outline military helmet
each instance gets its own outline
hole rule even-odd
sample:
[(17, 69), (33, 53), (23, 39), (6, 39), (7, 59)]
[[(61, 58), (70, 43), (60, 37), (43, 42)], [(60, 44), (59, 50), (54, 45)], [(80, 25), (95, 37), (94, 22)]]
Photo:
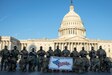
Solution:
[(53, 48), (50, 46), (49, 49), (50, 50)]
[(91, 50), (94, 50), (94, 47), (92, 45)]
[(23, 50), (26, 50), (26, 47), (24, 45)]
[(67, 46), (65, 46), (65, 49), (67, 49)]
[(102, 49), (102, 46), (99, 46), (99, 49)]
[(7, 49), (7, 46), (5, 44), (4, 49)]
[(82, 50), (84, 50), (84, 47), (82, 47)]
[(17, 46), (14, 46), (14, 49), (17, 49)]
[(77, 50), (75, 46), (74, 48), (75, 52)]

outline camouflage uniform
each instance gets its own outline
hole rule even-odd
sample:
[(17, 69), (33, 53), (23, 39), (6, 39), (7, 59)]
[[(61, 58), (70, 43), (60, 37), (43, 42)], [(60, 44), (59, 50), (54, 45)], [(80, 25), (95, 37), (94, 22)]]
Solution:
[(19, 53), (19, 49), (18, 51), (16, 46), (15, 45), (13, 50), (11, 50), (10, 55), (9, 63), (10, 63), (9, 67), (9, 71), (16, 71), (17, 64), (16, 66), (17, 62)]
[(95, 57), (91, 59), (91, 71), (94, 71), (95, 72), (100, 70), (100, 61), (95, 55)]
[(79, 53), (81, 57), (86, 57), (87, 55), (87, 51), (84, 50), (84, 47), (82, 47), (82, 49)]
[(86, 52), (83, 46), (82, 49), (79, 54), (80, 54), (81, 57), (83, 61), (84, 71), (88, 71), (89, 63), (89, 59), (88, 61), (87, 54), (88, 54), (87, 51)]
[(89, 53), (90, 61), (91, 67), (90, 65), (90, 70), (92, 70), (93, 62), (92, 64), (92, 59), (96, 58), (96, 50), (95, 52), (94, 47), (91, 47), (91, 51)]
[(42, 48), (42, 46), (41, 46), (39, 51), (37, 51), (38, 58), (39, 60), (38, 67), (38, 71), (41, 71), (43, 67), (44, 63), (43, 64), (44, 57), (46, 53)]
[[(64, 50), (63, 50), (61, 55), (64, 57), (69, 57), (70, 56), (70, 52), (67, 48), (67, 47), (66, 45)], [(68, 72), (68, 70), (63, 70), (66, 71)]]
[(92, 47), (90, 52), (89, 53), (90, 60), (95, 57), (97, 53), (96, 52), (94, 49), (94, 47)]
[(48, 66), (49, 62), (48, 58), (45, 58), (44, 56), (43, 64), (44, 62), (42, 70), (44, 72), (48, 72)]
[[(46, 55), (47, 59), (46, 57), (44, 63), (48, 65), (47, 66), (46, 68), (48, 72), (49, 70), (48, 71), (48, 66), (50, 59), (50, 57), (54, 55), (53, 53), (54, 53), (51, 46), (50, 48), (49, 46), (49, 49), (46, 53)], [(46, 62), (45, 63), (45, 61), (46, 61)]]
[(10, 54), (9, 53), (9, 49), (8, 51), (7, 46), (5, 46), (5, 47), (0, 53), (2, 58), (1, 61), (1, 70), (2, 72), (4, 66), (4, 70), (6, 70), (8, 66), (8, 59)]
[(49, 58), (54, 55), (53, 52), (52, 48), (50, 46), (49, 49), (46, 53), (47, 58)]
[(97, 55), (100, 60), (100, 71), (104, 71), (104, 66), (105, 68), (104, 63), (105, 65), (104, 61), (105, 57), (106, 59), (106, 54), (105, 50), (102, 49), (102, 47), (101, 45), (97, 51)]
[(37, 64), (37, 54), (34, 49), (33, 47), (32, 50), (29, 54), (29, 71), (35, 71), (35, 68)]
[(70, 53), (70, 52), (67, 48), (67, 46), (65, 46), (65, 48), (62, 52), (62, 56), (67, 57), (69, 57)]
[(54, 50), (54, 56), (58, 56), (59, 58), (61, 55), (61, 49), (60, 51), (59, 46), (56, 47), (58, 48)]
[(83, 66), (83, 62), (82, 58), (81, 58), (78, 56), (77, 56), (74, 61), (73, 66), (73, 71), (75, 72), (82, 73), (84, 68)]
[(79, 54), (76, 48), (73, 49), (75, 50), (71, 52), (70, 56), (74, 58), (73, 59), (77, 58), (79, 55)]
[(28, 51), (27, 51), (25, 46), (21, 52), (20, 51), (21, 58), (19, 62), (19, 66), (21, 71), (27, 71), (28, 58)]
[(104, 62), (103, 67), (104, 65), (103, 69), (104, 67), (104, 71), (110, 72), (110, 70), (112, 67), (111, 63), (112, 65), (112, 63), (109, 57), (105, 57), (107, 58), (104, 58)]
[(100, 46), (100, 47), (97, 51), (97, 55), (99, 58), (100, 59), (101, 58), (105, 58), (106, 57), (106, 53), (105, 50), (102, 49), (102, 46)]

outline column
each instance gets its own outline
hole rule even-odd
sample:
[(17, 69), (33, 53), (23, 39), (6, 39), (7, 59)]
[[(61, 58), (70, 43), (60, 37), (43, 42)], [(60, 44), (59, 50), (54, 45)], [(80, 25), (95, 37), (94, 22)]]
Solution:
[(69, 50), (71, 50), (71, 43), (69, 43)]
[(89, 49), (89, 42), (88, 44), (88, 51)]
[(62, 42), (62, 49), (63, 51), (63, 46), (64, 44)]
[(60, 47), (62, 51), (62, 43), (60, 43)]
[(0, 51), (1, 49), (1, 40), (0, 42)]
[(6, 41), (4, 41), (4, 47), (6, 45)]
[(76, 41), (75, 46), (76, 44), (76, 49), (79, 51), (77, 46), (78, 44)]
[(73, 50), (73, 42), (71, 42), (71, 53)]
[(13, 49), (12, 48), (11, 42), (9, 42), (9, 50)]
[(56, 47), (54, 42), (54, 46), (53, 51), (54, 51)]
[(4, 48), (3, 45), (3, 40), (2, 43), (2, 50)]
[(73, 27), (72, 29), (72, 35), (73, 33)]
[(98, 44), (96, 42), (96, 50), (98, 50)]
[(66, 35), (67, 33), (67, 28), (66, 30)]
[(3, 49), (3, 44), (1, 40), (1, 49)]

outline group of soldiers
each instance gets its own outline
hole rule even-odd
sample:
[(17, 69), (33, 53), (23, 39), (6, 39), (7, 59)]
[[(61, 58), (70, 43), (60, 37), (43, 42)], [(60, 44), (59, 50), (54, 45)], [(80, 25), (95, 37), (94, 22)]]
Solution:
[(5, 46), (3, 50), (0, 51), (0, 55), (2, 59), (1, 60), (1, 71), (16, 71), (18, 64), (19, 62), (19, 67), (20, 71), (24, 72), (28, 71), (32, 71), (31, 72), (36, 70), (40, 72), (50, 72), (48, 71), (52, 72), (57, 70), (50, 70), (48, 66), (49, 64), (50, 58), (51, 56), (64, 57), (69, 57), (73, 58), (73, 68), (72, 72), (78, 72), (81, 73), (79, 72), (95, 71), (93, 72), (100, 71), (98, 72), (103, 71), (111, 72), (110, 71), (111, 66), (111, 62), (110, 58), (107, 57), (106, 54), (105, 50), (102, 49), (102, 46), (100, 46), (98, 50), (94, 50), (94, 47), (91, 47), (91, 49), (88, 53), (84, 48), (83, 46), (82, 49), (79, 53), (75, 47), (71, 53), (67, 48), (67, 46), (65, 46), (65, 48), (62, 52), (59, 48), (59, 46), (57, 46), (57, 47), (53, 52), (52, 47), (49, 47), (49, 49), (46, 53), (42, 46), (40, 46), (40, 50), (37, 51), (37, 53), (34, 47), (33, 49), (32, 47), (31, 52), (28, 52), (26, 48), (27, 47), (23, 47), (23, 50), (19, 51), (15, 45), (13, 49), (14, 50), (8, 50), (7, 46)]

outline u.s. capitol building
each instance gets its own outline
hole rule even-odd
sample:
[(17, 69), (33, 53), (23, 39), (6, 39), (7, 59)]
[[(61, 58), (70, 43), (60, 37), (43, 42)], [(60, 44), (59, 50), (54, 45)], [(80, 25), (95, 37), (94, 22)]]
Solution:
[(23, 47), (26, 46), (28, 51), (30, 51), (32, 47), (36, 48), (36, 50), (39, 50), (39, 47), (42, 46), (43, 46), (43, 48), (46, 52), (50, 46), (51, 46), (53, 50), (56, 49), (56, 46), (59, 46), (62, 51), (64, 48), (64, 46), (67, 46), (70, 51), (73, 51), (73, 48), (76, 47), (79, 52), (82, 48), (83, 46), (87, 51), (91, 50), (92, 45), (96, 51), (99, 47), (99, 46), (103, 46), (101, 47), (106, 50), (107, 54), (108, 57), (112, 57), (112, 41), (103, 40), (99, 40), (91, 39), (86, 38), (86, 30), (80, 17), (74, 10), (74, 7), (72, 3), (70, 6), (69, 12), (64, 16), (64, 17), (61, 23), (60, 27), (58, 31), (59, 35), (59, 37), (55, 39), (37, 39), (23, 40), (19, 40), (15, 38), (8, 36), (0, 36), (0, 50), (2, 50), (6, 44), (8, 46), (9, 50), (14, 48), (13, 47), (13, 46), (17, 46), (19, 50), (22, 50)]

